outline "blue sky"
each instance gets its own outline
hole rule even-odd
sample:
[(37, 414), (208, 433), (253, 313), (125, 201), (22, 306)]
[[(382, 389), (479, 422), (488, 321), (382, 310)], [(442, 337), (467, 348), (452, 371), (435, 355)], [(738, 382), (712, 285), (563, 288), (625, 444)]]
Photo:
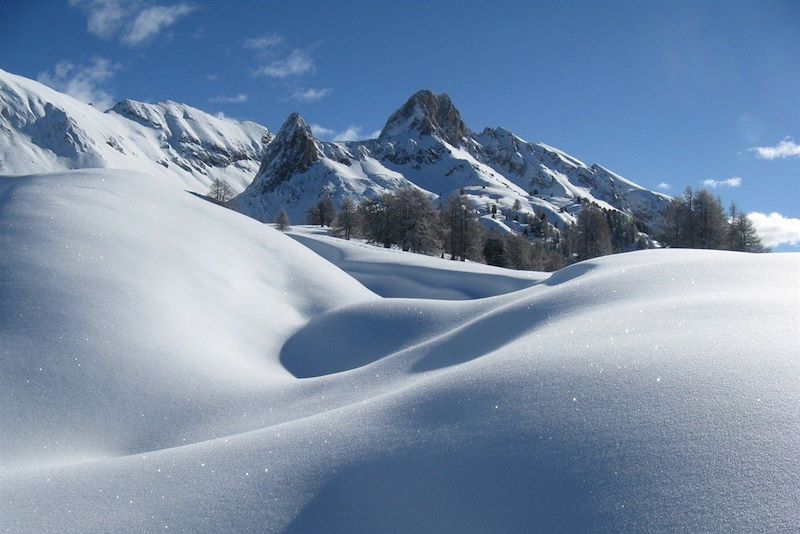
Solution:
[(39, 80), (100, 104), (127, 98), (148, 101), (174, 100), (229, 117), (253, 120), (276, 130), (291, 111), (299, 111), (323, 138), (365, 138), (381, 128), (388, 116), (419, 88), (449, 93), (472, 130), (502, 125), (526, 139), (552, 144), (589, 163), (598, 162), (645, 186), (677, 195), (686, 187), (712, 186), (726, 204), (733, 201), (746, 211), (763, 213), (760, 226), (796, 251), (800, 239), (800, 2), (299, 2), (192, 2), (97, 0), (37, 2), (5, 0), (0, 18), (0, 68)]

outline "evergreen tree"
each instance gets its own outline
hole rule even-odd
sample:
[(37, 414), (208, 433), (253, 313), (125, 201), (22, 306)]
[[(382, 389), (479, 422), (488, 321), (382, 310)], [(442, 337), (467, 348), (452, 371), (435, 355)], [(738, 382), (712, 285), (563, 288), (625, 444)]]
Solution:
[(730, 222), (727, 240), (727, 248), (731, 250), (747, 252), (769, 252), (768, 248), (764, 247), (760, 239), (752, 222), (747, 215), (738, 211), (734, 203), (732, 203), (730, 209)]
[(288, 215), (282, 206), (277, 217), (276, 225), (276, 229), (283, 231), (290, 229), (290, 221)]

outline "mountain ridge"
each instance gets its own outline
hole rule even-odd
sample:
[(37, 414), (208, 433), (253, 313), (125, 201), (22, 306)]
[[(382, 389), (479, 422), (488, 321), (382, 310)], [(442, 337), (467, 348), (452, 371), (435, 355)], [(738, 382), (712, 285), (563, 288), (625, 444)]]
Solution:
[(240, 122), (214, 116), (195, 108), (169, 100), (155, 104), (126, 99), (104, 112), (32, 80), (0, 70), (0, 174), (12, 175), (85, 168), (121, 168), (176, 178), (183, 188), (204, 194), (216, 178), (226, 182), (237, 195), (233, 204), (238, 211), (262, 221), (273, 221), (282, 207), (295, 222), (303, 221), (309, 208), (322, 197), (331, 196), (337, 203), (347, 196), (357, 201), (408, 187), (419, 188), (435, 200), (462, 191), (477, 204), (484, 225), (506, 232), (523, 231), (522, 221), (530, 216), (545, 217), (558, 228), (573, 223), (585, 203), (632, 215), (650, 227), (657, 227), (671, 197), (651, 191), (597, 164), (589, 165), (560, 150), (543, 143), (531, 143), (503, 127), (485, 128), (479, 133), (468, 128), (448, 94), (418, 90), (388, 118), (377, 139), (345, 142), (320, 141), (298, 113), (291, 114), (274, 136), (269, 129), (251, 121)]
[[(260, 220), (271, 221), (283, 207), (294, 220), (304, 220), (306, 211), (320, 198), (331, 195), (336, 203), (347, 196), (357, 201), (402, 187), (415, 186), (435, 197), (444, 198), (458, 191), (472, 197), (484, 218), (484, 223), (508, 231), (521, 231), (513, 216), (544, 215), (553, 224), (562, 227), (573, 222), (585, 203), (594, 204), (606, 210), (616, 210), (635, 217), (650, 226), (657, 226), (672, 197), (649, 190), (597, 164), (587, 165), (573, 156), (543, 143), (531, 143), (504, 128), (485, 128), (480, 134), (470, 130), (448, 95), (422, 90), (416, 92), (390, 116), (377, 139), (346, 142), (327, 142), (316, 139), (308, 128), (305, 133), (309, 147), (314, 144), (316, 157), (300, 159), (291, 150), (285, 151), (276, 146), (286, 142), (285, 136), (278, 136), (273, 142), (254, 181), (235, 200), (237, 209)], [(502, 221), (487, 221), (493, 204), (506, 216)], [(305, 121), (294, 113), (295, 120)]]
[(251, 182), (272, 135), (267, 128), (252, 122), (239, 122), (217, 117), (191, 106), (170, 101), (155, 104), (123, 100), (108, 110), (102, 111), (38, 82), (0, 70), (0, 174), (17, 175), (87, 168), (118, 168), (168, 176), (189, 190), (205, 193), (213, 180), (222, 179), (237, 193)]

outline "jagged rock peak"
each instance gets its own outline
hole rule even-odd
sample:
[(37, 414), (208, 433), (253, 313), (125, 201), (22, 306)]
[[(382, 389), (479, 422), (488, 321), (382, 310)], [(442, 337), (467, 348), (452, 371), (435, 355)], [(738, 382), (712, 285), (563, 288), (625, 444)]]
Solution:
[(292, 112), (287, 118), (276, 135), (277, 138), (288, 139), (297, 136), (305, 137), (313, 140), (314, 139), (312, 131), (300, 114), (296, 112)]
[(320, 159), (320, 150), (310, 128), (299, 114), (295, 112), (289, 115), (271, 143), (267, 147), (262, 163), (255, 180), (266, 191), (270, 191), (295, 174), (305, 171)]
[(436, 135), (454, 146), (460, 146), (469, 134), (469, 130), (464, 123), (458, 110), (453, 104), (448, 95), (444, 93), (437, 95), (428, 90), (421, 90), (412, 95), (405, 104), (390, 117), (381, 133), (381, 137), (389, 137), (406, 134), (412, 131), (416, 131), (423, 135)]

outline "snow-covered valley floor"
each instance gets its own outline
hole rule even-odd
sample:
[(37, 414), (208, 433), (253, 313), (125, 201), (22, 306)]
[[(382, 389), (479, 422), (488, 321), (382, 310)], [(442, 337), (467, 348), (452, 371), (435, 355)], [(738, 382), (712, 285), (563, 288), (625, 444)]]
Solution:
[(298, 231), (290, 236), (193, 196), (160, 179), (127, 171), (87, 170), (0, 180), (0, 531), (15, 532), (421, 532), (798, 532), (800, 523), (800, 254), (754, 255), (715, 251), (651, 250), (586, 261), (553, 274), (522, 273), (383, 250)]

